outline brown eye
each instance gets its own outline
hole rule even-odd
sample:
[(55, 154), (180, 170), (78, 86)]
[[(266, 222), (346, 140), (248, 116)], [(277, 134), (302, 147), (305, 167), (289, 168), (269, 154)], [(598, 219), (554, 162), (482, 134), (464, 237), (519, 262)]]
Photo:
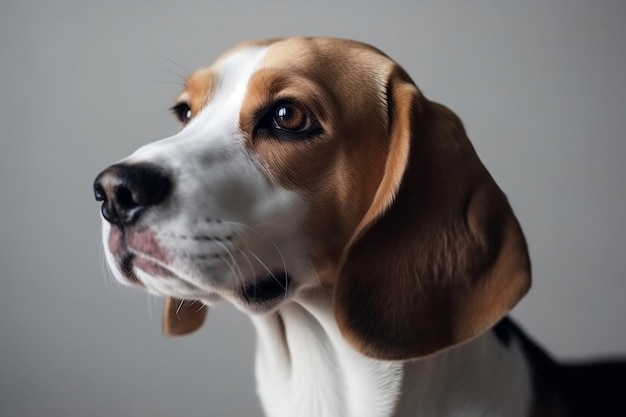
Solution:
[(312, 127), (312, 123), (311, 118), (306, 111), (302, 107), (287, 101), (279, 101), (274, 107), (272, 111), (273, 115), (273, 127), (277, 129), (284, 130), (290, 132), (304, 132)]
[(182, 124), (185, 125), (191, 120), (192, 116), (192, 112), (190, 106), (187, 102), (180, 102), (171, 108), (171, 110)]
[(282, 99), (264, 108), (260, 108), (258, 114), (258, 120), (254, 128), (254, 135), (263, 138), (278, 140), (288, 140), (297, 141), (313, 139), (322, 135), (324, 131), (321, 125), (315, 117), (302, 105), (294, 101)]

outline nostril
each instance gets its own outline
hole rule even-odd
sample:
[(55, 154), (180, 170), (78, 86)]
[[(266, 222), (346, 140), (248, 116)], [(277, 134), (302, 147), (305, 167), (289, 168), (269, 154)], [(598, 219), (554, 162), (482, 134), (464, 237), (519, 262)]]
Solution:
[(96, 181), (94, 185), (94, 196), (96, 201), (105, 201), (106, 199), (106, 194), (104, 190), (104, 189), (100, 183)]
[(128, 173), (128, 177), (127, 181), (124, 185), (126, 186), (124, 191), (120, 190), (122, 195), (120, 197), (130, 204), (134, 204), (140, 206), (152, 206), (163, 202), (169, 193), (171, 187), (171, 183), (168, 176), (159, 168), (152, 165), (144, 164), (132, 166)]
[(120, 222), (116, 213), (116, 212), (111, 204), (105, 201), (102, 205), (101, 208), (101, 213), (105, 220), (109, 222), (110, 223), (120, 225)]
[(99, 175), (94, 182), (94, 198), (102, 203), (101, 211), (104, 218), (111, 223), (122, 225), (129, 225), (136, 221), (140, 214), (148, 208), (161, 203), (167, 198), (171, 189), (171, 182), (168, 175), (159, 167), (149, 164), (117, 164), (108, 168)]
[(133, 193), (127, 188), (120, 186), (115, 191), (115, 199), (117, 204), (121, 207), (127, 208), (131, 208), (135, 207), (139, 205), (133, 198)]

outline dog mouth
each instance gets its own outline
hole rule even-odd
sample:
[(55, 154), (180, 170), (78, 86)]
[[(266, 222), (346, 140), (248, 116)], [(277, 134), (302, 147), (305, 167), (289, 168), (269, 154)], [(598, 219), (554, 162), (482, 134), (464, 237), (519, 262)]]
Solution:
[[(134, 284), (145, 288), (146, 284), (140, 278), (137, 273), (141, 272), (147, 276), (163, 278), (179, 278), (168, 267), (170, 259), (165, 251), (157, 241), (154, 232), (147, 229), (133, 230), (123, 230), (114, 226), (110, 231), (108, 242), (108, 247), (115, 260), (117, 268), (121, 275)], [(276, 270), (265, 275), (260, 275), (252, 282), (233, 290), (237, 297), (249, 309), (260, 312), (267, 311), (278, 305), (292, 293), (295, 286), (293, 278), (283, 270)], [(232, 290), (228, 291), (232, 294)]]
[(157, 276), (168, 278), (174, 277), (174, 274), (163, 265), (168, 265), (170, 261), (165, 251), (158, 242), (155, 233), (149, 229), (145, 228), (136, 230), (131, 229), (129, 230), (116, 226), (112, 226), (107, 239), (107, 246), (111, 254), (114, 258), (118, 269), (122, 275), (133, 283), (143, 286), (136, 273), (136, 269), (144, 272), (153, 276)]
[(283, 271), (279, 272), (273, 273), (262, 279), (243, 287), (240, 291), (241, 297), (249, 304), (263, 304), (277, 299), (280, 297), (285, 297), (290, 291), (290, 284), (292, 283), (292, 279), (286, 272)]

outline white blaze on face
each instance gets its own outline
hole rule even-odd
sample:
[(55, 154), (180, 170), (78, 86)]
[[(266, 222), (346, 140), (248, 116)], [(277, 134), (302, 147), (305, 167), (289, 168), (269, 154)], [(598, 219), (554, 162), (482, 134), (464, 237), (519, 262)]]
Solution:
[[(206, 105), (177, 135), (143, 146), (122, 162), (155, 164), (165, 170), (172, 179), (172, 193), (164, 204), (145, 214), (140, 223), (154, 232), (161, 247), (172, 261), (164, 266), (180, 279), (153, 276), (135, 267), (135, 274), (151, 291), (182, 298), (197, 297), (199, 293), (218, 293), (227, 298), (243, 286), (276, 271), (287, 269), (289, 274), (297, 277), (309, 269), (302, 241), (297, 230), (305, 208), (303, 200), (294, 192), (284, 189), (266, 177), (256, 156), (244, 147), (245, 137), (239, 126), (239, 116), (250, 78), (262, 64), (268, 47), (252, 47), (236, 51), (218, 62), (214, 68), (215, 74), (214, 83)], [(109, 228), (106, 224), (104, 240), (106, 248)], [(111, 262), (111, 255), (107, 252), (107, 259)], [(119, 271), (114, 271), (116, 276), (120, 277)]]

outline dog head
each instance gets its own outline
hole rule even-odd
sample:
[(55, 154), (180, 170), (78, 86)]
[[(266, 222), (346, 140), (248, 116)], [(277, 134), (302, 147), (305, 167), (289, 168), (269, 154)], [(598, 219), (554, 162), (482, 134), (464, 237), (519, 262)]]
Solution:
[(165, 332), (180, 335), (200, 327), (208, 305), (224, 298), (245, 311), (256, 315), (272, 312), (316, 286), (332, 288), (336, 320), (343, 335), (363, 354), (382, 359), (405, 359), (425, 356), (466, 341), (498, 322), (530, 288), (530, 266), (525, 239), (506, 198), (479, 160), (458, 117), (447, 108), (426, 99), (403, 69), (381, 52), (362, 43), (333, 39), (294, 38), (242, 44), (227, 52), (210, 67), (192, 74), (173, 108), (183, 127), (178, 134), (142, 147), (127, 158), (101, 172), (94, 184), (96, 199), (102, 202), (104, 247), (107, 260), (117, 280), (166, 297)]

